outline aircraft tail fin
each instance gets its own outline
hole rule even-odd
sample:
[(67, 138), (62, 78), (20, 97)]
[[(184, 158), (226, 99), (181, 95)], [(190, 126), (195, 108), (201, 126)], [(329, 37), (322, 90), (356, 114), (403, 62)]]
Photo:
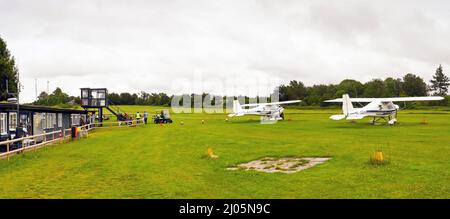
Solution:
[(347, 116), (349, 115), (349, 111), (350, 112), (354, 109), (352, 103), (348, 94), (344, 94), (342, 97), (342, 101), (343, 105), (342, 106), (342, 110), (344, 115)]
[(240, 104), (238, 100), (234, 100), (233, 103), (233, 113), (236, 114), (241, 114), (242, 110), (242, 106)]

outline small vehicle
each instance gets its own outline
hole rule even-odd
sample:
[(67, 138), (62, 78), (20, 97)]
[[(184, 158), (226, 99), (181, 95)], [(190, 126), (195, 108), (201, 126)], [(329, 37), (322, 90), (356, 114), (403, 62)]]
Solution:
[(171, 123), (173, 122), (171, 118), (170, 117), (169, 111), (167, 110), (162, 110), (161, 112), (156, 114), (154, 117), (154, 122), (155, 124), (164, 123)]

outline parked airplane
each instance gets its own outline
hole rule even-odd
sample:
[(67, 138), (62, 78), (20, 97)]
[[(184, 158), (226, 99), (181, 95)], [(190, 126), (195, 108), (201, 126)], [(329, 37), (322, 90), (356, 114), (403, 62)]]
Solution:
[[(381, 119), (383, 119), (389, 123), (387, 124), (394, 125), (397, 121), (397, 113), (400, 107), (392, 102), (422, 101), (428, 101), (443, 100), (443, 97), (436, 96), (414, 97), (402, 97), (380, 98), (350, 98), (348, 94), (344, 94), (342, 98), (324, 101), (327, 102), (334, 102), (343, 103), (342, 108), (343, 114), (339, 115), (332, 115), (329, 119), (335, 120), (339, 120), (343, 119), (352, 120), (361, 119), (365, 117), (373, 117), (372, 123), (374, 124)], [(361, 108), (354, 108), (352, 102), (368, 103), (367, 105)]]
[[(300, 100), (295, 100), (278, 102), (266, 103), (261, 103), (245, 104), (241, 105), (238, 100), (234, 100), (233, 103), (233, 113), (228, 115), (228, 117), (240, 116), (247, 115), (260, 115), (265, 117), (265, 119), (274, 120), (283, 120), (284, 118), (284, 112), (283, 114), (284, 108), (280, 106), (283, 104), (297, 103), (302, 101)], [(253, 107), (248, 109), (244, 109), (243, 107)]]

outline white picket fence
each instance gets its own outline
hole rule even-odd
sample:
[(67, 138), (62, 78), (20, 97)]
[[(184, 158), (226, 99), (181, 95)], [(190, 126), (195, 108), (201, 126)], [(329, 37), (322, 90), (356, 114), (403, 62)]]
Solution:
[[(37, 149), (46, 145), (52, 144), (57, 142), (61, 143), (66, 140), (71, 138), (71, 128), (67, 128), (69, 129), (65, 129), (49, 132), (45, 132), (41, 134), (33, 135), (11, 140), (3, 141), (0, 142), (0, 146), (6, 145), (6, 151), (0, 153), (0, 159), (4, 158), (8, 158), (12, 155), (21, 153)], [(80, 137), (88, 137), (88, 132), (96, 128), (124, 127), (136, 126), (144, 124), (142, 120), (132, 120), (126, 122), (122, 121), (112, 122), (100, 122), (79, 126), (80, 130)], [(12, 150), (12, 146), (21, 143), (21, 147)]]

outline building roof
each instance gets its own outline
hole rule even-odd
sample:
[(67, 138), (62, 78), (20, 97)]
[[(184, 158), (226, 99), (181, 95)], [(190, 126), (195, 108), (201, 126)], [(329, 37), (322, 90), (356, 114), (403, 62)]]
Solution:
[[(90, 110), (80, 110), (76, 109), (58, 108), (46, 106), (28, 105), (21, 105), (23, 104), (19, 105), (19, 110), (33, 111), (36, 112), (45, 112), (64, 113), (79, 113), (94, 112), (96, 111)], [(17, 104), (11, 103), (0, 103), (0, 111), (5, 110), (16, 110), (17, 108)]]

